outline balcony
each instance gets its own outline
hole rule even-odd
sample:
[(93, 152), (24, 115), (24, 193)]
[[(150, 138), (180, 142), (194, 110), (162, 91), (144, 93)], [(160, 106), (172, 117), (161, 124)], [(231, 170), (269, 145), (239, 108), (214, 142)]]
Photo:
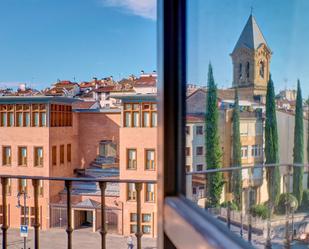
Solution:
[[(64, 214), (60, 215), (60, 222), (59, 227), (65, 227), (66, 235), (67, 239), (66, 244), (68, 249), (73, 248), (73, 231), (77, 229), (78, 222), (73, 220), (77, 217), (77, 212), (83, 212), (84, 215), (94, 215), (93, 221), (93, 232), (99, 231), (101, 237), (100, 248), (104, 249), (107, 248), (107, 235), (108, 231), (112, 231), (112, 224), (108, 224), (109, 218), (106, 213), (110, 213), (109, 203), (106, 203), (108, 193), (107, 189), (116, 184), (120, 185), (129, 183), (135, 185), (136, 195), (135, 202), (132, 203), (137, 207), (134, 209), (135, 215), (134, 225), (137, 248), (142, 248), (142, 238), (143, 234), (147, 234), (149, 230), (144, 224), (151, 218), (142, 213), (143, 208), (142, 204), (143, 200), (143, 184), (156, 184), (156, 181), (123, 180), (112, 178), (103, 179), (99, 178), (82, 177), (78, 178), (46, 177), (15, 175), (1, 175), (2, 197), (2, 207), (0, 211), (0, 216), (2, 220), (2, 249), (11, 248), (12, 244), (8, 232), (12, 217), (9, 210), (16, 207), (9, 204), (12, 199), (16, 198), (18, 204), (16, 208), (21, 208), (20, 213), (21, 224), (31, 225), (33, 230), (29, 231), (29, 235), (33, 235), (33, 246), (29, 248), (46, 248), (46, 244), (52, 243), (53, 239), (51, 236), (46, 242), (46, 235), (50, 232), (47, 227), (48, 232), (42, 231), (42, 219), (50, 219), (50, 227), (54, 226), (52, 220), (54, 220), (52, 212), (53, 208), (62, 208)], [(49, 215), (42, 214), (42, 206), (44, 201), (42, 195), (42, 182), (46, 182), (51, 183), (60, 182), (64, 184), (65, 188), (62, 194), (65, 195), (64, 203), (53, 204), (49, 203), (50, 211)], [(75, 186), (79, 183), (84, 183), (87, 188), (85, 191), (91, 190), (97, 183), (99, 187), (99, 202), (89, 199), (76, 203), (73, 196), (76, 191)], [(31, 182), (33, 187), (27, 186), (24, 191), (19, 191), (17, 198), (11, 187), (12, 182), (22, 180)], [(93, 240), (93, 236), (89, 237), (77, 232), (77, 236), (84, 236), (86, 241)], [(40, 235), (45, 236), (41, 239), (45, 242), (40, 246)], [(56, 233), (61, 239), (61, 234), (59, 228)], [(12, 235), (19, 237), (17, 233), (12, 230)], [(75, 241), (82, 239), (75, 237)], [(146, 216), (147, 220), (143, 221)], [(127, 226), (128, 224), (121, 224)], [(109, 248), (114, 248), (114, 244), (113, 246)]]

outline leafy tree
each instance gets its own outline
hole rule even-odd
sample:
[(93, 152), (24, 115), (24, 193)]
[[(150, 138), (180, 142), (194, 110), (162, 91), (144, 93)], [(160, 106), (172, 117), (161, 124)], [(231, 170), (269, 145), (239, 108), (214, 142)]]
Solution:
[[(300, 82), (298, 79), (297, 88), (296, 108), (295, 117), (294, 142), (293, 155), (293, 160), (294, 164), (303, 164), (304, 162), (304, 140), (303, 113), (303, 109), (302, 96), (300, 84)], [(297, 199), (300, 207), (302, 202), (303, 188), (303, 177), (304, 171), (303, 167), (294, 167), (293, 172), (293, 193), (294, 195)]]
[[(239, 100), (237, 88), (235, 90), (235, 103), (233, 113), (233, 134), (232, 141), (233, 145), (232, 166), (235, 167), (242, 167), (241, 154), (241, 144), (240, 137), (239, 116)], [(241, 170), (234, 170), (232, 173), (231, 185), (233, 194), (234, 196), (235, 203), (236, 203), (239, 209), (240, 209), (242, 203), (241, 199), (242, 191), (242, 174)]]
[[(222, 166), (222, 153), (220, 145), (218, 126), (218, 120), (219, 116), (217, 100), (217, 88), (214, 80), (212, 67), (209, 63), (208, 78), (208, 83), (206, 118), (206, 140), (206, 163), (208, 169), (220, 169)], [(216, 172), (207, 175), (207, 207), (217, 207), (219, 206), (224, 182), (222, 172)]]
[[(278, 139), (277, 122), (276, 113), (275, 96), (274, 85), (270, 75), (268, 84), (267, 88), (266, 103), (266, 121), (265, 128), (265, 150), (266, 164), (279, 164), (278, 143)], [(274, 205), (276, 205), (278, 201), (280, 193), (280, 173), (279, 166), (277, 165), (274, 167), (268, 167), (267, 170), (268, 189), (269, 201), (270, 208), (272, 209)]]

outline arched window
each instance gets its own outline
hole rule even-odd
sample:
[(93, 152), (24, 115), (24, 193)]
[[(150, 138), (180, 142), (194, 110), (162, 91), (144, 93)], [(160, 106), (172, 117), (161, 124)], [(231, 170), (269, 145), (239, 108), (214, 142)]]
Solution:
[(250, 75), (249, 71), (250, 73), (250, 64), (251, 63), (247, 62), (246, 67), (246, 76), (248, 79)]
[(265, 66), (263, 61), (260, 61), (260, 68), (259, 69), (260, 77), (264, 78), (264, 76)]
[(242, 63), (240, 63), (239, 66), (239, 79), (243, 78), (242, 77)]

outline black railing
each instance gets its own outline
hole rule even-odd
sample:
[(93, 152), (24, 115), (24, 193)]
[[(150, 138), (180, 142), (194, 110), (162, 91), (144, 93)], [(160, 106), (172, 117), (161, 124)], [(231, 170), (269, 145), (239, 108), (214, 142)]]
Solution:
[[(292, 185), (293, 187), (293, 172), (295, 168), (301, 168), (306, 169), (304, 173), (309, 174), (309, 168), (309, 164), (293, 164), (286, 163), (282, 164), (263, 164), (251, 166), (231, 167), (216, 169), (212, 169), (201, 171), (186, 172), (187, 176), (200, 175), (205, 176), (205, 194), (205, 198), (200, 199), (203, 203), (207, 203), (208, 196), (207, 187), (207, 180), (210, 179), (212, 174), (220, 172), (224, 175), (225, 182), (230, 184), (232, 172), (240, 171), (242, 176), (242, 185), (240, 207), (236, 212), (231, 210), (231, 204), (235, 199), (230, 188), (229, 191), (230, 195), (226, 201), (225, 206), (220, 207), (210, 208), (205, 204), (204, 209), (212, 213), (219, 219), (226, 223), (227, 227), (230, 229), (232, 224), (238, 227), (240, 236), (243, 237), (243, 227), (247, 232), (247, 238), (248, 242), (252, 243), (253, 233), (254, 233), (261, 228), (254, 227), (253, 221), (258, 222), (259, 218), (253, 217), (253, 212), (251, 209), (254, 204), (261, 204), (256, 199), (254, 203), (251, 203), (251, 190), (256, 189), (262, 186), (266, 183), (266, 190), (269, 183), (268, 177), (264, 170), (279, 167), (280, 171), (280, 181), (283, 176), (283, 191), (280, 186), (280, 194), (285, 194), (284, 207), (285, 211), (281, 215), (275, 216), (273, 215), (275, 208), (275, 200), (269, 199), (269, 195), (268, 191), (262, 193), (266, 202), (263, 204), (267, 210), (267, 218), (264, 217), (264, 221), (266, 233), (266, 238), (264, 242), (264, 247), (268, 249), (272, 248), (272, 229), (275, 229), (272, 224), (276, 222), (279, 216), (284, 222), (276, 225), (276, 230), (277, 229), (285, 230), (284, 233), (275, 234), (278, 240), (277, 243), (282, 243), (283, 248), (292, 248), (295, 233), (295, 227), (294, 209), (289, 198), (288, 194), (293, 194)], [(306, 221), (306, 216), (309, 216), (309, 206), (307, 211), (300, 210), (305, 213), (302, 222), (309, 225), (309, 221)], [(260, 174), (254, 176), (253, 171), (260, 168)], [(309, 175), (307, 177), (307, 186), (304, 186), (303, 190), (308, 189), (309, 183)], [(247, 202), (246, 208), (243, 208), (243, 195)], [(247, 173), (243, 174), (246, 170), (252, 173), (252, 175)], [(243, 219), (243, 214), (247, 215), (247, 219)], [(309, 233), (307, 236), (307, 241), (309, 241)], [(302, 184), (304, 185), (305, 180)], [(265, 198), (265, 193), (267, 197)]]
[(107, 231), (106, 227), (105, 200), (105, 192), (107, 183), (131, 183), (135, 184), (136, 195), (136, 214), (137, 218), (135, 235), (137, 240), (137, 248), (141, 249), (141, 239), (143, 234), (141, 227), (141, 197), (142, 185), (146, 183), (152, 184), (156, 184), (156, 181), (148, 180), (131, 180), (119, 179), (83, 178), (47, 177), (18, 175), (0, 175), (2, 188), (2, 204), (3, 206), (2, 211), (3, 223), (1, 228), (2, 230), (2, 249), (8, 249), (8, 238), (7, 232), (9, 227), (8, 224), (7, 211), (8, 179), (22, 179), (31, 180), (33, 185), (34, 211), (34, 249), (40, 249), (40, 235), (39, 230), (41, 225), (39, 222), (39, 194), (40, 180), (47, 181), (61, 181), (65, 183), (67, 202), (67, 225), (66, 229), (67, 237), (67, 248), (72, 249), (72, 235), (73, 231), (72, 222), (72, 203), (71, 198), (72, 182), (95, 182), (99, 184), (101, 201), (101, 227), (100, 231), (101, 237), (101, 248), (106, 249), (106, 237)]

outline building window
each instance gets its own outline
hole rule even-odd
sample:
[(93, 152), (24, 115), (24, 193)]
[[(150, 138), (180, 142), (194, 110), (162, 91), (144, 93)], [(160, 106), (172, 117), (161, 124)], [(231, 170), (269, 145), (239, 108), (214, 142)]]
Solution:
[(39, 196), (42, 197), (44, 196), (44, 187), (43, 182), (44, 184), (43, 180), (40, 180), (39, 183)]
[(157, 125), (157, 105), (153, 103), (143, 103), (142, 106), (142, 126), (145, 127), (156, 127)]
[(242, 65), (240, 62), (239, 66), (239, 70), (238, 75), (239, 73), (239, 79), (243, 78), (242, 77)]
[(34, 166), (38, 167), (39, 166), (43, 166), (43, 147), (35, 147), (34, 150)]
[(64, 164), (64, 145), (60, 145), (60, 164)]
[(27, 147), (18, 147), (18, 165), (21, 166), (26, 166), (27, 164)]
[(130, 222), (136, 222), (137, 220), (137, 214), (135, 213), (130, 213)]
[(8, 112), (8, 126), (13, 127), (14, 125), (14, 112)]
[(127, 127), (139, 127), (140, 125), (140, 108), (138, 103), (132, 103), (128, 104), (124, 104), (124, 126)]
[(30, 127), (30, 114), (31, 113), (27, 112), (25, 113), (24, 114), (24, 126), (26, 127)]
[(247, 62), (246, 69), (246, 77), (249, 78), (250, 74), (250, 64), (251, 63)]
[(196, 155), (201, 156), (199, 155), (203, 155), (203, 146), (199, 146), (197, 147), (196, 148)]
[(0, 116), (1, 120), (0, 124), (2, 128), (3, 127), (7, 126), (7, 105), (0, 105)]
[(130, 227), (130, 233), (134, 234), (133, 233), (135, 234), (137, 231), (137, 225), (135, 224), (131, 224)]
[(22, 127), (23, 125), (23, 113), (21, 112), (17, 112), (16, 115), (16, 126), (18, 127)]
[(70, 162), (71, 162), (71, 144), (67, 144), (67, 161)]
[(203, 164), (200, 164), (196, 165), (197, 172), (198, 171), (202, 171), (203, 169)]
[(5, 166), (10, 166), (11, 164), (11, 146), (3, 146), (2, 149), (2, 165)]
[(186, 126), (185, 129), (185, 131), (186, 135), (190, 135), (190, 126)]
[(26, 192), (27, 194), (27, 179), (18, 179), (18, 192), (21, 193)]
[(52, 165), (56, 165), (57, 163), (57, 147), (56, 146), (52, 146)]
[(151, 226), (149, 225), (142, 225), (142, 230), (144, 234), (151, 234)]
[(127, 152), (127, 169), (136, 169), (137, 167), (137, 160), (136, 149), (128, 149)]
[(142, 221), (143, 223), (147, 223), (151, 222), (152, 218), (151, 214), (142, 214)]
[(186, 147), (186, 156), (190, 156), (191, 153), (189, 152), (191, 151), (190, 148), (191, 147)]
[(253, 145), (251, 149), (251, 153), (252, 157), (260, 157), (261, 155), (261, 148), (263, 148), (259, 145)]
[[(51, 109), (50, 115), (51, 115), (50, 119), (50, 123), (51, 127), (59, 127), (72, 126), (72, 107), (67, 105), (63, 105), (51, 104), (50, 110)], [(44, 111), (40, 117), (42, 124), (44, 124), (44, 122), (46, 126), (46, 115), (42, 115), (44, 114)]]
[(197, 126), (196, 129), (196, 135), (203, 135), (203, 126)]
[(148, 184), (147, 182), (146, 187), (146, 199), (145, 197), (146, 202), (154, 202), (155, 200), (155, 188), (154, 184)]
[(152, 150), (146, 150), (145, 157), (146, 157), (146, 161), (145, 166), (146, 170), (154, 170), (155, 168), (155, 150), (151, 149)]
[(261, 78), (265, 78), (264, 77), (265, 71), (264, 73), (265, 69), (265, 66), (263, 61), (260, 61), (260, 65), (259, 72)]
[(136, 199), (136, 193), (135, 184), (133, 183), (128, 183), (127, 186), (127, 200), (130, 201), (135, 201)]
[(241, 154), (242, 158), (248, 158), (248, 146), (242, 146), (241, 149)]

